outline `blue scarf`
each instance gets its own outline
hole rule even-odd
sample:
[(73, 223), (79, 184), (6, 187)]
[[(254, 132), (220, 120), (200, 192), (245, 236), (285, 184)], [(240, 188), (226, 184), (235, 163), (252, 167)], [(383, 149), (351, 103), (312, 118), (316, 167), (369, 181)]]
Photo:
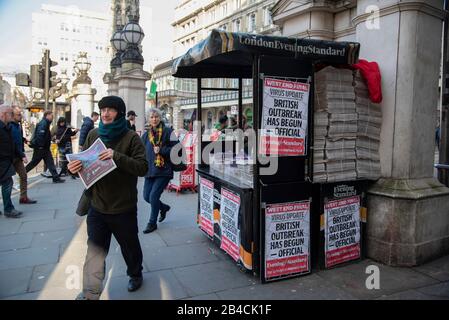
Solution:
[(115, 141), (125, 135), (128, 130), (127, 125), (126, 119), (123, 117), (116, 120), (110, 124), (105, 125), (102, 121), (100, 121), (99, 128), (99, 135), (102, 141), (106, 143)]

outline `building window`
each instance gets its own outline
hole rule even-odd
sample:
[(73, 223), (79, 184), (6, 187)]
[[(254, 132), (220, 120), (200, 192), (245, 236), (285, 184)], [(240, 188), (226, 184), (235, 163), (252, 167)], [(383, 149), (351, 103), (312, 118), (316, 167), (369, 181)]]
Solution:
[(263, 11), (264, 15), (264, 26), (268, 26), (272, 24), (272, 19), (270, 11), (268, 7), (265, 7)]
[(236, 32), (240, 32), (241, 28), (241, 21), (242, 20), (238, 19), (234, 21), (234, 31)]
[(251, 32), (255, 31), (256, 27), (256, 15), (257, 14), (253, 13), (248, 16), (248, 32)]
[(236, 10), (240, 8), (241, 6), (241, 0), (234, 0), (234, 6)]
[(227, 4), (225, 4), (227, 3), (223, 4), (222, 9), (222, 15), (223, 17), (227, 15)]

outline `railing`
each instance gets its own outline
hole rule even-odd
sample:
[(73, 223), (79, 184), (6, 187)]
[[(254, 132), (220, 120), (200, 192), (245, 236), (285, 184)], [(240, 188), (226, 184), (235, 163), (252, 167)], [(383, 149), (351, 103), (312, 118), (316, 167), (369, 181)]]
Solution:
[[(208, 95), (203, 95), (202, 99), (202, 103), (222, 102), (223, 101), (238, 100), (238, 92), (220, 92), (220, 93)], [(188, 99), (182, 99), (180, 105), (181, 103), (181, 106), (189, 105), (193, 105), (197, 104), (197, 98), (190, 98)], [(252, 98), (252, 90), (244, 90), (243, 93), (243, 99), (248, 98)]]

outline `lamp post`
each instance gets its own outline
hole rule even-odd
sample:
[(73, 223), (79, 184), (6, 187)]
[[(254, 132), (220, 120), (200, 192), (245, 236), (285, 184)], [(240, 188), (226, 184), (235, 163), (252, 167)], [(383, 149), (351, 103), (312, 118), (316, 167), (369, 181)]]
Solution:
[(129, 23), (124, 26), (122, 33), (123, 33), (123, 37), (127, 44), (126, 50), (121, 57), (122, 63), (129, 62), (138, 64), (143, 65), (144, 61), (143, 57), (140, 51), (139, 47), (145, 35), (142, 29), (138, 23), (135, 17), (129, 17)]
[(117, 30), (113, 35), (110, 41), (113, 47), (116, 51), (116, 55), (115, 56), (111, 61), (111, 70), (113, 71), (121, 67), (122, 63), (121, 57), (124, 52), (125, 51), (127, 46), (127, 42), (125, 41), (124, 34), (122, 31), (123, 30), (123, 26), (118, 26)]
[(90, 115), (94, 108), (94, 97), (96, 93), (96, 90), (92, 88), (92, 81), (88, 74), (91, 67), (91, 63), (89, 60), (86, 52), (80, 52), (74, 66), (74, 70), (77, 74), (77, 78), (73, 82), (72, 86), (71, 120), (72, 127), (80, 128), (83, 117)]
[(87, 75), (91, 65), (87, 57), (87, 52), (80, 52), (76, 62), (75, 61), (75, 66), (74, 68), (79, 71), (79, 75), (77, 79), (79, 81), (86, 81), (90, 83), (91, 83), (91, 79)]

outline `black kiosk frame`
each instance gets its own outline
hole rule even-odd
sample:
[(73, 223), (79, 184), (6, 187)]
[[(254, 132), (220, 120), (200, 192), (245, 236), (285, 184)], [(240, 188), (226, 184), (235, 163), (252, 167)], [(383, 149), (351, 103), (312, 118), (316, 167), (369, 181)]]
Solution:
[[(197, 79), (197, 121), (202, 121), (202, 92), (208, 90), (229, 90), (238, 91), (238, 126), (242, 129), (243, 99), (243, 79), (253, 79), (253, 129), (257, 131), (262, 129), (263, 107), (263, 88), (265, 79), (285, 80), (303, 83), (309, 88), (308, 95), (306, 135), (301, 155), (277, 156), (278, 170), (274, 175), (260, 175), (261, 171), (265, 166), (259, 158), (260, 148), (260, 135), (256, 134), (254, 163), (252, 167), (253, 177), (252, 185), (243, 183), (237, 179), (218, 175), (203, 161), (202, 152), (211, 142), (202, 142), (202, 131), (198, 135), (198, 153), (200, 161), (198, 165), (200, 184), (198, 208), (200, 213), (201, 197), (209, 200), (208, 208), (214, 212), (212, 220), (220, 219), (220, 204), (227, 207), (222, 214), (226, 211), (232, 212), (232, 206), (238, 210), (237, 226), (239, 235), (236, 240), (238, 247), (226, 238), (226, 243), (222, 242), (221, 228), (215, 224), (202, 229), (208, 236), (222, 246), (243, 270), (247, 270), (259, 275), (262, 283), (297, 276), (311, 272), (311, 265), (318, 262), (318, 249), (313, 252), (310, 248), (315, 245), (319, 236), (319, 216), (313, 219), (311, 201), (314, 190), (311, 177), (313, 168), (311, 151), (313, 123), (313, 76), (316, 65), (350, 65), (358, 62), (359, 44), (352, 42), (339, 42), (269, 36), (213, 30), (209, 36), (175, 61), (172, 74), (176, 77)], [(281, 259), (267, 265), (267, 258), (266, 223), (268, 207), (271, 212), (283, 212), (299, 219), (296, 226), (306, 222), (310, 224), (306, 229), (294, 230), (297, 234), (302, 233), (302, 247), (309, 249), (299, 253), (283, 267), (279, 267)], [(229, 78), (238, 79), (238, 89), (202, 87), (202, 78)], [(272, 232), (269, 237), (282, 239), (282, 235), (291, 231), (285, 230), (274, 236)], [(205, 183), (205, 191), (201, 191), (201, 180)], [(271, 241), (271, 248), (280, 241)]]

